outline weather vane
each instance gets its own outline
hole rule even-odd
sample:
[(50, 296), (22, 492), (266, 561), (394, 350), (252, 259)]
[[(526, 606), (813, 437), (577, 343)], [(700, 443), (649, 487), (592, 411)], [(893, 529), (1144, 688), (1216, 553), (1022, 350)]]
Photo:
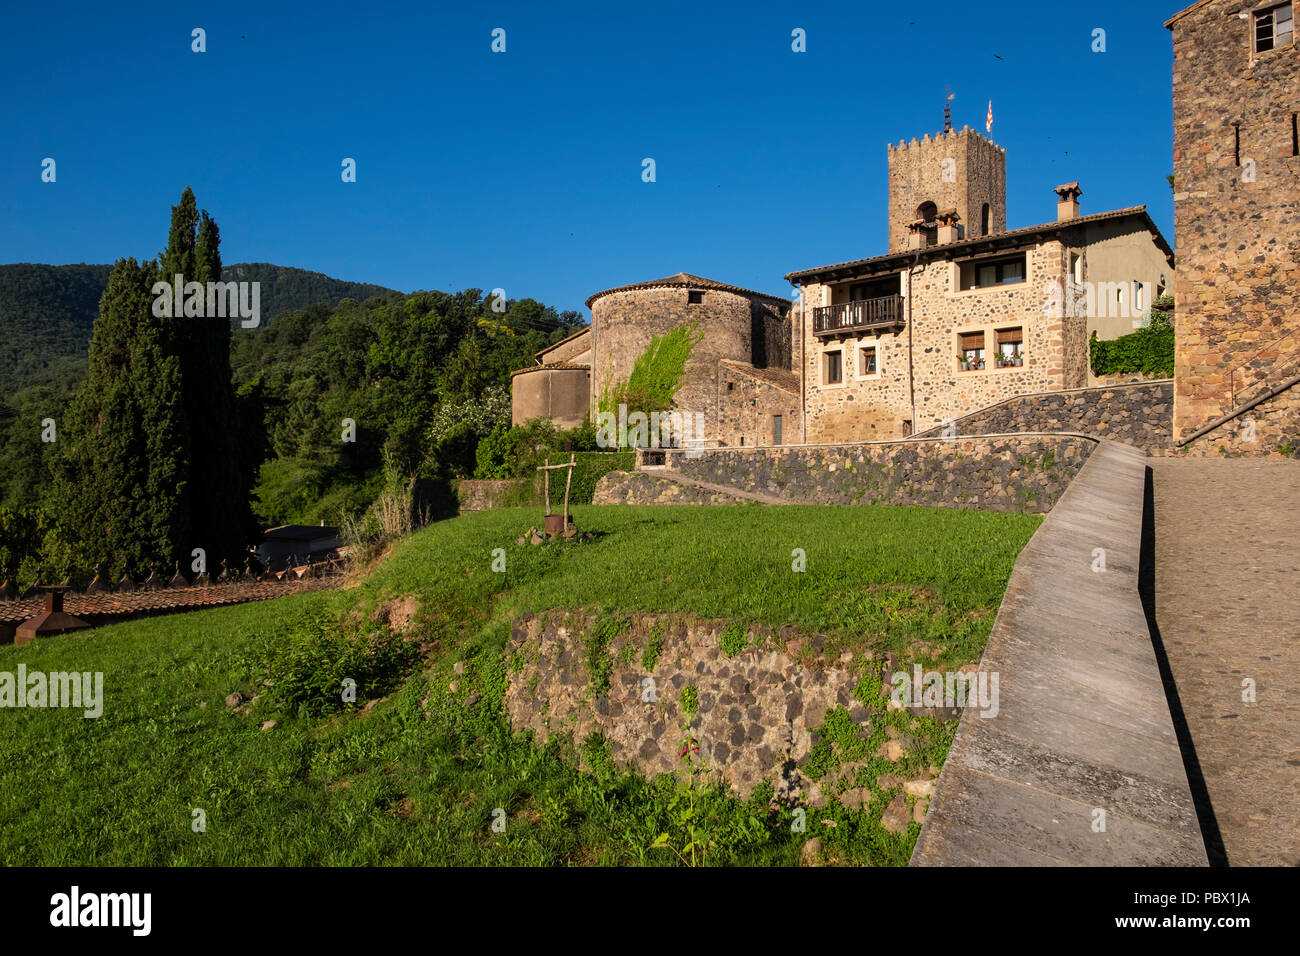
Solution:
[(946, 97), (944, 111), (944, 129), (945, 133), (951, 131), (951, 101), (956, 97), (951, 91), (951, 86), (945, 85)]

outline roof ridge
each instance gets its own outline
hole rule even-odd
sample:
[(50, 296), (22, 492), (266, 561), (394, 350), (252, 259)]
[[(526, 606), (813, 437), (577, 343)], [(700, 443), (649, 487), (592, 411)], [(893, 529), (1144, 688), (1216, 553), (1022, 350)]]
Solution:
[(1141, 204), (1072, 218), (1042, 223), (952, 242), (928, 246), (924, 248), (897, 251), (790, 272), (783, 277), (788, 281), (826, 271), (882, 262), (895, 258), (902, 260), (917, 255), (942, 253), (986, 242), (996, 243), (1009, 237), (1027, 236), (1037, 232), (1047, 232), (1083, 224), (1128, 216), (1140, 216), (1144, 218), (1148, 229), (1157, 240), (1157, 244), (1171, 256), (1174, 252), (1148, 213), (1146, 204)]
[(788, 304), (790, 300), (711, 279), (691, 273), (680, 272), (670, 276), (611, 288), (595, 293), (587, 299), (585, 303), (589, 309), (596, 299), (617, 292), (632, 291), (659, 288), (695, 287), (707, 290), (727, 291), (748, 297), (753, 297)]

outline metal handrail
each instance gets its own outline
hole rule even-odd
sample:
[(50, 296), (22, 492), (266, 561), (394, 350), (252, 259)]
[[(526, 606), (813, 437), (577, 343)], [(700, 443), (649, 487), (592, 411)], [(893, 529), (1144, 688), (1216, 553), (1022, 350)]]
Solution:
[[(1230, 407), (1236, 407), (1238, 403), (1238, 390), (1236, 384), (1236, 374), (1249, 366), (1265, 353), (1275, 348), (1278, 344), (1295, 335), (1300, 330), (1292, 329), (1260, 349), (1250, 358), (1230, 369), (1228, 373), (1230, 390)], [(1300, 356), (1300, 347), (1275, 359), (1264, 371), (1264, 375), (1249, 384), (1243, 383), (1241, 390), (1242, 394), (1259, 385), (1267, 383), (1270, 375), (1291, 360)]]

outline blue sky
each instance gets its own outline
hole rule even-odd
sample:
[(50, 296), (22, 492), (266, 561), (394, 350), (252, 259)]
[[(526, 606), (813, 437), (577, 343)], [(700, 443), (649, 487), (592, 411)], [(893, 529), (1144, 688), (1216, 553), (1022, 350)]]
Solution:
[[(596, 290), (685, 271), (775, 294), (788, 294), (785, 272), (886, 252), (886, 144), (941, 129), (945, 84), (954, 89), (954, 125), (982, 129), (989, 99), (996, 115), (992, 138), (1008, 151), (1008, 228), (1055, 219), (1053, 185), (1078, 179), (1085, 213), (1145, 203), (1171, 242), (1171, 42), (1162, 22), (1185, 4), (1135, 1), (1079, 4), (656, 3), (282, 4), (271, 3), (13, 5), (0, 38), (0, 262), (110, 262), (121, 256), (152, 257), (165, 245), (169, 207), (188, 183), (222, 228), (224, 261), (270, 261), (406, 290), (484, 288), (575, 310)], [(357, 159), (357, 183), (340, 181), (342, 158)], [(207, 53), (190, 52), (193, 27), (206, 29)], [(506, 53), (491, 53), (491, 30), (506, 29)], [(45, 156), (57, 161), (57, 183), (39, 179)], [(806, 30), (807, 53), (791, 52), (791, 30)], [(645, 156), (656, 159), (656, 183), (640, 179)], [(1095, 28), (1106, 30), (1106, 53), (1091, 52)]]

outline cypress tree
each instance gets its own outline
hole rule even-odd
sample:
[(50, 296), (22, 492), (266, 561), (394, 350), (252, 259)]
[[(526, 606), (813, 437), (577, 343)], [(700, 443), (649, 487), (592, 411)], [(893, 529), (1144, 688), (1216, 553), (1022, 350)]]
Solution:
[(62, 424), (49, 501), (50, 512), (61, 525), (88, 567), (99, 561), (104, 572), (142, 574), (151, 566), (164, 567), (177, 551), (185, 533), (185, 516), (181, 504), (186, 478), (182, 411), (178, 400), (181, 384), (181, 364), (173, 351), (166, 320), (154, 317), (152, 287), (158, 276), (154, 265), (127, 258), (116, 263), (101, 301), (90, 344), (87, 378), (73, 399)]
[[(186, 478), (183, 508), (187, 512), (185, 554), (197, 547), (205, 549), (210, 565), (223, 558), (239, 560), (249, 531), (248, 489), (243, 481), (239, 453), (239, 426), (230, 366), (231, 319), (214, 316), (185, 316), (177, 306), (170, 321), (181, 373), (181, 399), (186, 437)], [(173, 207), (168, 246), (159, 258), (165, 282), (180, 274), (189, 282), (221, 281), (220, 235), (217, 225), (206, 210), (199, 214), (194, 194), (187, 186), (178, 205)]]

